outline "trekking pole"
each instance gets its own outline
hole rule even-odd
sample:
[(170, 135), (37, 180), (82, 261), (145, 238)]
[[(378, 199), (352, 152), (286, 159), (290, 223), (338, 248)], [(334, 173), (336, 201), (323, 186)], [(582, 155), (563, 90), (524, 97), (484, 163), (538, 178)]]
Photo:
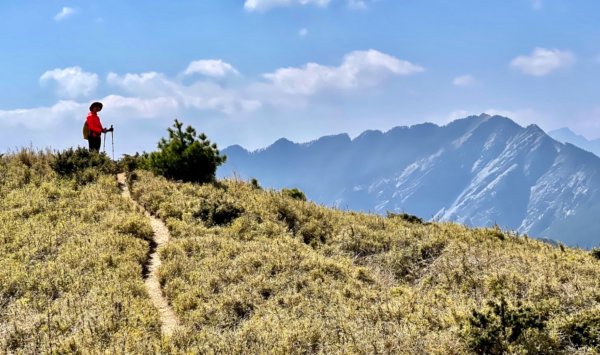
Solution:
[(113, 131), (114, 132), (113, 126), (112, 124), (110, 128), (111, 136), (112, 152), (112, 158), (114, 162), (114, 135)]
[(103, 152), (106, 153), (106, 132), (102, 132), (104, 133), (104, 139), (103, 148)]

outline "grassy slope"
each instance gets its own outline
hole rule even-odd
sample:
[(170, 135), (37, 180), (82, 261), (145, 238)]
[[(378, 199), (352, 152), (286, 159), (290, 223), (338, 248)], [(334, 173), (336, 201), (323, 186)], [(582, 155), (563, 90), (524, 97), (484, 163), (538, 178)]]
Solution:
[(132, 181), (132, 195), (148, 209), (166, 221), (173, 235), (172, 242), (162, 252), (161, 283), (187, 331), (174, 339), (176, 348), (189, 351), (208, 350), (242, 353), (274, 352), (278, 353), (343, 352), (461, 353), (476, 350), (522, 352), (598, 352), (600, 345), (593, 339), (600, 339), (600, 263), (586, 251), (556, 247), (525, 237), (512, 236), (496, 229), (469, 229), (453, 223), (418, 224), (401, 219), (338, 211), (292, 199), (279, 193), (260, 190), (242, 182), (224, 181), (215, 186), (172, 183), (144, 172), (137, 172)]
[(214, 186), (171, 183), (141, 171), (131, 189), (135, 198), (167, 222), (174, 239), (161, 253), (160, 282), (186, 329), (172, 339), (161, 339), (158, 313), (148, 298), (141, 275), (151, 233), (147, 219), (119, 196), (114, 177), (85, 171), (85, 186), (57, 177), (49, 167), (50, 155), (24, 152), (0, 158), (0, 353), (103, 352), (155, 353), (161, 349), (168, 353), (190, 352), (275, 353), (363, 353), (386, 352), (415, 353), (463, 353), (487, 347), (488, 351), (591, 353), (600, 350), (600, 263), (585, 251), (555, 247), (523, 237), (511, 236), (494, 229), (468, 229), (452, 223), (421, 224), (393, 218), (338, 211), (291, 199), (280, 193), (260, 190), (242, 182), (224, 181)]
[(152, 234), (150, 226), (141, 213), (135, 211), (119, 194), (114, 177), (98, 175), (96, 182), (80, 187), (74, 181), (57, 178), (49, 166), (51, 155), (23, 151), (17, 154), (0, 158), (0, 353), (96, 353), (104, 351), (152, 352), (160, 346), (160, 324), (157, 312), (148, 298), (141, 275), (148, 248), (147, 240)]

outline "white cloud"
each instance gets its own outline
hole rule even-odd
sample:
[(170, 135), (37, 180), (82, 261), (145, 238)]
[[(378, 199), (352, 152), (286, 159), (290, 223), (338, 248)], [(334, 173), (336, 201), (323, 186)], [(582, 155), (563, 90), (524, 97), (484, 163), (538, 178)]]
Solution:
[(74, 14), (76, 11), (75, 9), (68, 7), (63, 7), (61, 11), (57, 14), (55, 15), (54, 20), (57, 21), (61, 21)]
[(367, 1), (365, 0), (348, 0), (348, 6), (352, 9), (356, 9), (360, 10), (365, 9), (369, 6), (367, 6)]
[(511, 61), (510, 66), (523, 72), (523, 73), (535, 76), (544, 76), (558, 69), (570, 66), (575, 62), (575, 55), (569, 51), (563, 51), (556, 49), (535, 48), (531, 55), (527, 56), (519, 56)]
[(67, 119), (74, 119), (86, 114), (88, 109), (87, 105), (68, 100), (62, 100), (52, 106), (26, 109), (0, 110), (0, 122), (13, 126), (22, 125), (29, 129), (39, 130), (48, 128), (61, 122)]
[(215, 77), (224, 77), (230, 74), (240, 74), (232, 65), (221, 60), (198, 60), (190, 63), (184, 73), (186, 75), (188, 75), (196, 73), (208, 76)]
[(101, 100), (101, 101), (107, 109), (107, 113), (110, 112), (110, 115), (116, 117), (139, 118), (154, 118), (167, 117), (176, 115), (179, 107), (178, 101), (170, 97), (160, 97), (148, 99), (144, 99), (137, 97), (125, 97), (117, 95), (109, 95)]
[(56, 82), (57, 88), (57, 92), (61, 97), (70, 98), (85, 97), (91, 94), (98, 87), (98, 78), (97, 74), (85, 72), (79, 67), (69, 67), (62, 69), (56, 69), (45, 72), (40, 78), (40, 82), (43, 84), (50, 81)]
[(306, 37), (309, 33), (308, 29), (307, 28), (303, 28), (298, 32), (300, 33), (298, 33), (300, 37)]
[(178, 84), (170, 80), (163, 74), (155, 72), (146, 72), (148, 73), (132, 74), (128, 73), (122, 76), (115, 73), (109, 73), (106, 80), (109, 85), (116, 86), (123, 90), (128, 94), (143, 97), (156, 97), (172, 95), (178, 91)]
[(342, 64), (337, 67), (326, 66), (310, 62), (301, 68), (281, 68), (272, 73), (264, 74), (264, 77), (270, 81), (274, 87), (288, 94), (309, 96), (326, 89), (345, 90), (377, 86), (393, 75), (408, 75), (424, 71), (423, 67), (374, 50), (351, 52), (345, 56)]
[(184, 85), (168, 78), (164, 74), (153, 72), (148, 73), (119, 75), (114, 73), (110, 73), (107, 78), (108, 83), (125, 91), (126, 93), (135, 97), (152, 98), (171, 98), (182, 107), (189, 108), (195, 108), (201, 110), (213, 110), (228, 114), (243, 112), (253, 111), (263, 106), (259, 100), (245, 97), (239, 88), (235, 89), (230, 89), (224, 88), (214, 82), (198, 81), (190, 85)]
[[(220, 112), (226, 114), (247, 114), (268, 106), (273, 109), (293, 110), (307, 107), (314, 94), (327, 90), (336, 91), (350, 91), (371, 88), (382, 84), (391, 77), (414, 74), (425, 70), (420, 66), (374, 50), (352, 52), (346, 55), (339, 66), (328, 66), (312, 63), (296, 68), (283, 68), (263, 75), (267, 80), (260, 79), (244, 83), (236, 82), (226, 85), (217, 81), (199, 78), (190, 83), (180, 76), (172, 78), (162, 73), (156, 72), (118, 74), (110, 72), (105, 78), (109, 95), (93, 99), (105, 103), (103, 114), (112, 122), (137, 118), (158, 119), (168, 117), (177, 117), (187, 112), (202, 111)], [(40, 84), (54, 84), (61, 95), (71, 99), (62, 100), (51, 106), (20, 109), (0, 110), (0, 125), (23, 126), (33, 130), (51, 127), (62, 124), (71, 128), (69, 121), (82, 121), (92, 100), (88, 98), (98, 86), (99, 80), (96, 74), (85, 72), (79, 66), (47, 71), (40, 78)]]
[[(245, 0), (244, 4), (244, 8), (249, 11), (266, 11), (272, 8), (279, 7), (299, 6), (314, 5), (323, 8), (328, 6), (333, 0)], [(369, 3), (375, 0), (345, 0), (348, 7), (352, 9), (366, 9)]]
[(246, 10), (253, 11), (262, 11), (267, 10), (274, 7), (278, 7), (296, 5), (306, 5), (313, 4), (318, 6), (323, 7), (327, 6), (332, 0), (245, 0), (244, 7)]
[[(78, 102), (71, 100), (62, 100), (49, 107), (41, 107), (25, 109), (0, 110), (0, 123), (12, 126), (23, 126), (29, 129), (36, 130), (43, 130), (60, 124), (63, 122), (74, 121), (83, 123), (89, 109), (89, 102)], [(116, 95), (110, 95), (98, 100), (104, 104), (104, 109), (102, 113), (113, 119), (124, 118), (130, 119), (135, 118), (162, 118), (177, 115), (179, 107), (178, 103), (174, 98), (164, 97), (146, 99), (135, 97), (127, 97)]]
[(198, 82), (193, 85), (179, 88), (179, 95), (180, 99), (186, 107), (191, 107), (202, 110), (213, 110), (228, 114), (232, 114), (240, 112), (245, 112), (254, 111), (263, 106), (260, 100), (247, 97), (243, 93), (241, 88), (233, 89), (226, 89), (214, 83), (208, 82)]
[(526, 126), (531, 124), (535, 124), (543, 128), (547, 128), (553, 126), (553, 118), (549, 115), (545, 115), (533, 109), (529, 108), (510, 110), (512, 109), (499, 109), (491, 108), (483, 111), (483, 112), (492, 116), (497, 115), (509, 118), (521, 125)]
[(453, 79), (453, 84), (456, 86), (463, 87), (467, 87), (475, 85), (477, 81), (473, 76), (469, 75), (462, 75), (464, 76), (460, 76)]

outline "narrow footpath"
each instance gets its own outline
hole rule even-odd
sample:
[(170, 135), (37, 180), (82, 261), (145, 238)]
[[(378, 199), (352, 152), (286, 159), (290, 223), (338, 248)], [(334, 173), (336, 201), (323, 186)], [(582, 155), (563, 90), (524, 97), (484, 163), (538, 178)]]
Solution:
[(162, 292), (158, 278), (158, 272), (161, 262), (158, 251), (162, 246), (168, 242), (170, 238), (170, 234), (165, 224), (159, 219), (154, 217), (134, 200), (131, 196), (126, 181), (125, 173), (121, 173), (117, 176), (119, 185), (121, 189), (123, 197), (130, 200), (139, 208), (144, 211), (146, 217), (150, 219), (151, 225), (154, 232), (154, 243), (151, 243), (148, 260), (145, 266), (145, 285), (148, 291), (150, 297), (155, 307), (159, 310), (161, 322), (161, 331), (164, 336), (171, 336), (179, 327), (179, 322), (177, 317)]

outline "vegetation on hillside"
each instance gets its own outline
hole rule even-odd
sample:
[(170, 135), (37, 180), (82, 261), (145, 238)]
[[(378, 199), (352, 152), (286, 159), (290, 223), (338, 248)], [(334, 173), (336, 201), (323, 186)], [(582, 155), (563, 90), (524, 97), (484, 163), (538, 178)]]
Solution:
[(599, 351), (600, 313), (600, 263), (590, 252), (553, 246), (524, 236), (513, 235), (495, 228), (470, 229), (453, 223), (425, 223), (409, 216), (393, 215), (386, 217), (328, 209), (296, 198), (287, 193), (256, 189), (257, 185), (238, 181), (225, 181), (203, 185), (175, 183), (139, 170), (130, 179), (134, 197), (150, 211), (165, 220), (173, 236), (171, 243), (161, 251), (160, 280), (186, 330), (174, 337), (173, 344), (177, 349), (194, 352), (257, 353), (492, 353), (595, 353)]
[[(143, 268), (147, 261), (152, 231), (145, 216), (120, 195), (114, 174), (116, 165), (104, 156), (76, 150), (57, 153), (24, 151), (0, 156), (0, 353), (439, 353), (570, 353), (591, 354), (600, 352), (600, 263), (597, 250), (587, 251), (556, 246), (493, 228), (470, 229), (453, 223), (426, 223), (412, 215), (390, 213), (387, 217), (329, 209), (309, 202), (300, 190), (273, 191), (261, 188), (258, 182), (216, 181), (205, 184), (173, 182), (141, 169), (128, 175), (132, 194), (145, 208), (166, 222), (172, 234), (171, 243), (159, 250), (162, 262), (158, 275), (164, 292), (184, 327), (169, 339), (161, 337), (159, 313), (150, 300), (143, 283)], [(119, 166), (132, 169), (147, 157), (134, 157), (123, 160)]]
[[(104, 174), (102, 166), (110, 166), (101, 155), (81, 157), (82, 151), (67, 151), (60, 154), (24, 150), (0, 157), (0, 353), (40, 354), (45, 353), (99, 353), (103, 352), (154, 353), (161, 347), (159, 314), (147, 297), (142, 277), (142, 267), (145, 262), (152, 231), (144, 216), (121, 198), (113, 175)], [(79, 165), (87, 161), (103, 163), (93, 167)]]

